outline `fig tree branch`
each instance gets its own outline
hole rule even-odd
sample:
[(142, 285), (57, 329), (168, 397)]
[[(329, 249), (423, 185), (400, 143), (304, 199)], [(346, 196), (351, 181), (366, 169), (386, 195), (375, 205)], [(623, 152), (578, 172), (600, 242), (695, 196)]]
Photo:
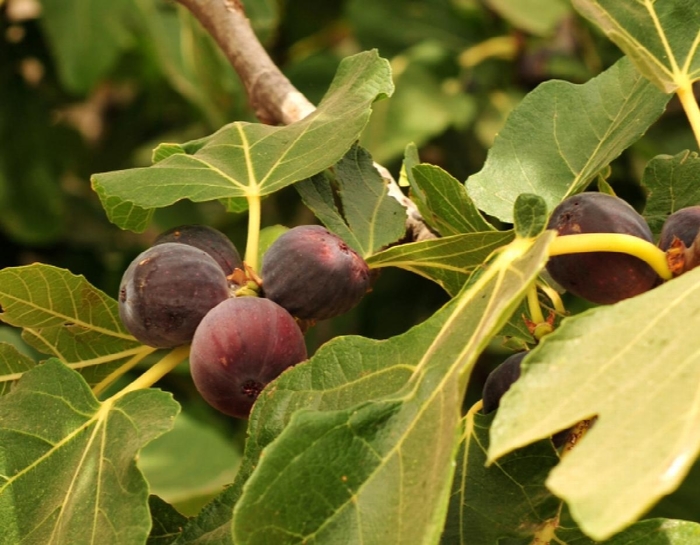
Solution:
[[(301, 93), (296, 89), (271, 58), (254, 33), (240, 0), (175, 0), (190, 11), (215, 40), (241, 79), (256, 117), (263, 123), (287, 125), (303, 118), (315, 110), (315, 106)], [(405, 196), (389, 171), (385, 168), (375, 163), (376, 168), (387, 182), (389, 195), (398, 200), (407, 210), (407, 229), (412, 240), (420, 240), (436, 237), (425, 224), (415, 204)]]

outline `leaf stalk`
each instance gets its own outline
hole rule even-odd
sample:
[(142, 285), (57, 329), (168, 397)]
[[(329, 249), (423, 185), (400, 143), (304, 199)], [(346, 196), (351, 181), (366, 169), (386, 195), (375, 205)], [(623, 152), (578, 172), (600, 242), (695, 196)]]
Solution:
[(693, 92), (692, 82), (688, 80), (683, 83), (677, 88), (676, 92), (687, 117), (689, 121), (697, 143), (700, 149), (700, 108)]
[(641, 259), (651, 266), (660, 277), (665, 280), (670, 280), (673, 276), (668, 265), (665, 252), (650, 242), (632, 235), (615, 233), (586, 233), (572, 235), (558, 236), (549, 244), (549, 257), (577, 253), (600, 252), (612, 252), (625, 253)]
[(543, 283), (538, 283), (538, 288), (543, 291), (550, 300), (553, 306), (555, 311), (561, 314), (566, 314), (566, 309), (564, 305), (561, 297), (555, 289), (550, 286)]
[(161, 379), (189, 356), (190, 345), (184, 345), (173, 349), (149, 369), (136, 379), (124, 388), (112, 396), (107, 401), (113, 402), (122, 397), (128, 393), (141, 389), (145, 389), (150, 387)]
[(247, 196), (249, 212), (248, 219), (248, 228), (245, 255), (245, 262), (253, 271), (258, 272), (258, 252), (260, 236), (261, 218), (261, 197), (257, 194)]
[(537, 290), (537, 286), (534, 282), (528, 290), (527, 295), (527, 303), (530, 314), (532, 321), (536, 324), (540, 324), (546, 321), (545, 320), (539, 301)]
[(155, 351), (157, 349), (150, 347), (142, 346), (139, 352), (130, 358), (123, 364), (108, 375), (101, 381), (93, 387), (93, 393), (98, 396), (115, 381), (134, 367), (140, 362)]

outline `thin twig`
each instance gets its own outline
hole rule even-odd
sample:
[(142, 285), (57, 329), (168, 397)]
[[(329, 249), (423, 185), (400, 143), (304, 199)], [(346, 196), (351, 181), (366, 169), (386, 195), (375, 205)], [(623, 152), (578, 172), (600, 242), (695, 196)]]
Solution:
[[(263, 123), (287, 125), (300, 120), (314, 111), (315, 107), (282, 73), (260, 42), (254, 32), (239, 0), (176, 0), (190, 11), (215, 40), (243, 82), (250, 102), (257, 118)], [(387, 183), (388, 193), (407, 209), (407, 230), (412, 240), (422, 240), (436, 237), (423, 221), (415, 203), (405, 196), (389, 171), (375, 162), (375, 166)]]

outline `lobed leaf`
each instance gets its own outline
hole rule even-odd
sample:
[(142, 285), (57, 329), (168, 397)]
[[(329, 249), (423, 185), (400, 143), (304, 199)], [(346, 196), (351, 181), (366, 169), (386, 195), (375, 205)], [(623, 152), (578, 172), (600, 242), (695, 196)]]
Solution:
[(130, 216), (134, 211), (164, 207), (184, 198), (197, 202), (221, 199), (264, 196), (328, 168), (339, 160), (357, 139), (369, 119), (372, 102), (393, 92), (388, 63), (373, 51), (343, 59), (329, 90), (316, 111), (304, 119), (284, 127), (238, 122), (229, 124), (210, 136), (181, 146), (184, 153), (178, 153), (176, 147), (168, 146), (167, 153), (156, 155), (160, 160), (150, 167), (96, 174), (92, 178), (92, 183), (111, 221), (123, 228), (143, 229), (143, 215)]
[[(467, 376), (477, 356), (506, 320), (542, 267), (551, 232), (535, 240), (519, 239), (505, 248), (463, 292), (428, 321), (395, 340), (381, 342), (343, 337), (305, 363), (286, 372), (263, 393), (251, 416), (250, 443), (245, 456), (256, 468), (242, 487), (242, 495), (234, 508), (233, 533), (235, 544), (272, 543), (319, 543), (341, 534), (347, 542), (378, 543), (431, 543), (438, 539), (443, 527), (456, 452), (461, 403)], [(259, 438), (256, 426), (262, 422), (267, 429), (275, 421), (274, 431)], [(256, 446), (266, 445), (264, 452), (251, 450)], [(357, 343), (367, 343), (358, 351)], [(299, 380), (301, 388), (291, 386)]]
[(217, 498), (205, 505), (197, 516), (192, 518), (183, 526), (181, 534), (173, 543), (173, 545), (233, 545), (231, 534), (231, 521), (233, 508), (240, 494), (240, 489), (236, 489), (235, 485), (227, 488)]
[[(26, 342), (42, 353), (57, 357), (70, 366), (89, 372), (89, 384), (94, 385), (120, 365), (132, 358), (142, 359), (155, 350), (139, 343), (126, 331), (120, 320), (116, 301), (94, 287), (83, 277), (52, 266), (37, 263), (28, 266), (7, 268), (0, 271), (0, 319), (11, 325), (23, 328), (23, 337)], [(0, 375), (0, 382), (9, 377)]]
[(10, 386), (12, 382), (18, 380), (22, 374), (28, 371), (35, 366), (34, 360), (18, 351), (14, 346), (6, 343), (0, 343), (0, 397), (10, 391)]
[(41, 543), (128, 545), (145, 542), (150, 530), (151, 520), (148, 509), (148, 487), (133, 461), (140, 448), (169, 428), (179, 408), (169, 394), (153, 390), (139, 390), (99, 403), (83, 379), (55, 358), (26, 373), (11, 392), (0, 400), (0, 544), (11, 545), (22, 542)]
[(320, 174), (295, 185), (305, 203), (326, 226), (330, 230), (336, 233), (350, 246), (365, 258), (371, 255), (379, 249), (399, 239), (405, 233), (405, 210), (396, 200), (388, 195), (387, 183), (373, 165), (372, 159), (368, 152), (359, 146), (353, 146), (335, 166), (333, 180), (337, 188), (337, 203), (332, 184), (326, 175)]
[(412, 173), (409, 179), (413, 193), (421, 203), (419, 209), (423, 218), (428, 225), (444, 237), (463, 233), (486, 232), (494, 230), (493, 226), (485, 220), (468, 195), (464, 186), (448, 173), (437, 166), (425, 164), (413, 166)]
[(548, 217), (546, 204), (542, 198), (537, 195), (523, 193), (516, 198), (514, 209), (514, 229), (517, 236), (522, 237), (533, 237), (538, 235), (546, 228)]
[(529, 545), (548, 542), (570, 545), (689, 545), (700, 537), (700, 525), (685, 521), (661, 519), (643, 520), (602, 542), (592, 540), (577, 527), (564, 505), (547, 490), (545, 483), (548, 473), (560, 460), (549, 438), (527, 446), (509, 454), (487, 467), (485, 465), (489, 443), (489, 433), (494, 414), (482, 415), (474, 406), (464, 419), (464, 429), (447, 520), (441, 542), (447, 545), (459, 544), (464, 545), (516, 542)]
[(684, 151), (674, 156), (662, 155), (656, 157), (648, 162), (643, 173), (642, 182), (648, 193), (643, 215), (647, 221), (653, 233), (659, 234), (668, 215), (683, 208), (700, 203), (700, 188), (697, 183), (700, 178), (700, 158), (696, 152)]
[(486, 468), (489, 433), (494, 414), (485, 415), (473, 408), (464, 418), (464, 429), (457, 458), (457, 466), (444, 533), (441, 542), (447, 545), (497, 544), (501, 538), (532, 538), (547, 521), (558, 517), (561, 502), (547, 490), (544, 483), (548, 473), (560, 460), (550, 440), (541, 441), (512, 453)]
[(155, 495), (150, 495), (148, 503), (152, 521), (152, 527), (146, 545), (171, 545), (179, 536), (188, 519), (176, 510), (169, 504)]
[(510, 115), (505, 126), (496, 138), (482, 170), (469, 178), (466, 183), (468, 194), (482, 211), (512, 224), (514, 202), (521, 193), (531, 193), (543, 197), (550, 211), (565, 197), (582, 191), (596, 174), (639, 138), (662, 113), (670, 97), (660, 91), (638, 73), (627, 59), (623, 58), (605, 72), (581, 85), (558, 81), (545, 82), (526, 96)]
[(369, 257), (367, 261), (371, 268), (394, 266), (419, 274), (439, 284), (452, 296), (456, 295), (463, 286), (470, 275), (495, 251), (513, 240), (513, 233), (509, 231), (492, 231), (461, 234), (417, 242), (403, 244), (395, 246)]
[(690, 521), (663, 519), (650, 519), (639, 522), (622, 532), (602, 542), (592, 540), (578, 529), (564, 527), (556, 532), (557, 539), (569, 545), (692, 545), (700, 541), (700, 525)]
[(524, 361), (522, 376), (503, 398), (492, 429), (489, 457), (491, 461), (512, 450), (596, 415), (596, 424), (550, 475), (546, 485), (568, 504), (574, 517), (585, 533), (598, 540), (606, 539), (633, 522), (662, 497), (678, 487), (700, 452), (700, 355), (700, 339), (692, 333), (700, 326), (700, 270), (695, 269), (646, 293), (611, 306), (598, 308), (565, 320), (555, 332), (545, 337)]
[(573, 0), (573, 5), (580, 13), (599, 26), (612, 41), (620, 47), (636, 66), (637, 70), (666, 93), (672, 93), (680, 86), (700, 79), (700, 5), (694, 0)]

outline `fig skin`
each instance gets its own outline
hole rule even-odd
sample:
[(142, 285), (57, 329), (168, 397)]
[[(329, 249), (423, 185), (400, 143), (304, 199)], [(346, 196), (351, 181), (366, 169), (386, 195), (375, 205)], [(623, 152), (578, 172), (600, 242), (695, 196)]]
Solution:
[[(639, 258), (620, 252), (592, 252), (556, 256), (549, 259), (546, 268), (553, 279), (568, 291), (589, 301), (600, 304), (611, 304), (646, 292), (657, 284), (658, 276), (652, 268)], [(566, 199), (555, 208), (550, 218), (547, 228), (556, 230), (562, 236), (583, 233), (616, 233), (633, 235), (652, 243), (652, 234), (644, 218), (622, 199), (602, 193), (582, 193)]]
[(238, 297), (226, 300), (210, 311), (199, 324), (192, 341), (190, 356), (190, 370), (196, 388), (207, 402), (222, 413), (239, 418), (247, 418), (256, 399), (265, 386), (288, 368), (306, 359), (307, 353), (303, 335), (293, 317), (280, 306), (269, 300), (256, 297)]
[[(482, 392), (482, 413), (487, 414), (495, 411), (499, 408), (501, 399), (510, 388), (521, 376), (522, 361), (529, 351), (523, 351), (511, 355), (495, 368), (488, 376), (484, 384)], [(567, 428), (550, 437), (555, 448), (559, 448), (563, 446), (567, 440), (573, 428)]]
[(667, 217), (662, 228), (658, 245), (662, 250), (666, 251), (671, 248), (674, 237), (682, 241), (686, 248), (690, 248), (695, 240), (700, 230), (700, 205), (696, 205), (680, 209)]
[(228, 282), (222, 269), (209, 254), (192, 246), (175, 243), (164, 243), (152, 247), (138, 255), (124, 272), (120, 286), (118, 304), (120, 318), (129, 332), (142, 343), (157, 348), (170, 348), (189, 343), (200, 321), (213, 308), (229, 296)]
[(168, 243), (180, 243), (198, 248), (208, 253), (221, 267), (227, 276), (232, 274), (235, 268), (243, 269), (243, 262), (239, 253), (235, 246), (225, 234), (214, 228), (204, 225), (182, 225), (168, 230), (159, 235), (153, 245)]
[(306, 320), (323, 320), (344, 314), (357, 305), (370, 287), (370, 270), (364, 259), (337, 236), (321, 226), (308, 225), (293, 228), (283, 234), (272, 244), (263, 257), (263, 263), (261, 272), (263, 293), (265, 297), (279, 304), (294, 316)]
[(528, 351), (523, 351), (511, 355), (492, 371), (488, 376), (484, 384), (482, 392), (483, 413), (488, 414), (498, 409), (502, 397), (518, 379), (521, 373), (521, 363)]

